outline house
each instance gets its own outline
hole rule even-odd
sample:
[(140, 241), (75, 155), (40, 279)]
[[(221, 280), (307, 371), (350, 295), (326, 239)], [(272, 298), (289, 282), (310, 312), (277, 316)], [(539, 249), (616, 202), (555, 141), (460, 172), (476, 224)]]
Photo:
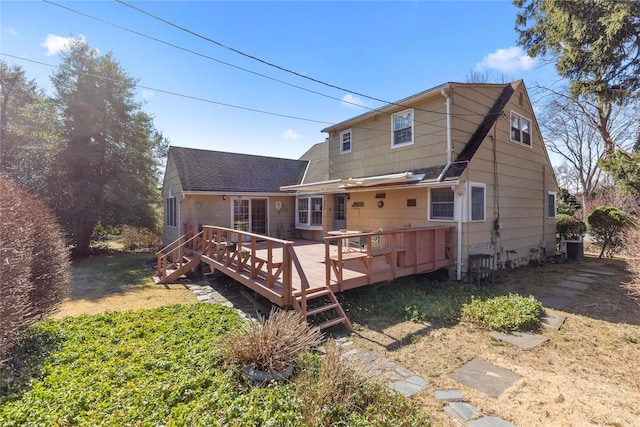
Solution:
[(321, 241), (329, 234), (340, 230), (381, 233), (388, 231), (444, 227), (455, 230), (445, 238), (453, 250), (449, 276), (463, 281), (477, 259), (490, 261), (497, 268), (518, 265), (543, 257), (546, 251), (555, 252), (555, 215), (557, 183), (523, 80), (506, 84), (446, 83), (323, 129), (328, 135), (327, 141), (314, 146), (298, 160), (294, 160), (173, 147), (169, 151), (163, 191), (166, 204), (165, 243), (170, 243), (184, 234), (181, 224), (216, 225), (284, 239), (302, 238)]
[[(168, 154), (162, 193), (165, 204), (164, 240), (165, 246), (175, 241), (187, 232), (185, 225), (194, 225), (200, 228), (204, 225), (216, 225), (284, 239), (294, 237), (293, 221), (295, 208), (295, 195), (281, 192), (279, 187), (302, 183), (311, 160), (296, 160), (186, 148), (171, 146)], [(317, 146), (308, 151), (310, 158), (317, 158)]]
[(455, 264), (450, 270), (450, 277), (462, 280), (476, 258), (487, 259), (498, 268), (523, 264), (544, 256), (545, 251), (555, 252), (555, 221), (557, 182), (523, 80), (506, 84), (446, 83), (323, 129), (328, 135), (329, 164), (328, 179), (280, 187), (283, 192), (296, 192), (295, 228), (299, 235), (309, 238), (336, 230), (376, 231), (445, 225), (455, 225), (454, 250)]

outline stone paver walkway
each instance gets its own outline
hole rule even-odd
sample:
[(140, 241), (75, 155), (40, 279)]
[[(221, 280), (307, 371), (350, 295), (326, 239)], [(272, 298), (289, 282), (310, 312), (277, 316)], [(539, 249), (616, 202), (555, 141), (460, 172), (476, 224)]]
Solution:
[[(373, 375), (384, 379), (390, 389), (408, 397), (426, 389), (429, 384), (427, 380), (416, 375), (392, 361), (386, 359), (373, 352), (369, 352), (350, 347), (352, 343), (346, 335), (335, 340), (343, 347), (345, 356), (356, 358), (366, 364)], [(490, 364), (480, 359), (475, 359), (450, 374), (451, 378), (470, 387), (483, 392), (493, 397), (497, 397), (521, 378), (515, 373)], [(265, 308), (238, 289), (232, 287), (216, 286), (208, 281), (202, 281), (197, 284), (186, 284), (200, 302), (218, 304), (235, 308), (243, 317), (255, 319), (265, 312)], [(543, 306), (563, 310), (572, 305), (576, 296), (584, 294), (592, 284), (596, 284), (598, 275), (610, 275), (614, 273), (597, 270), (584, 269), (565, 279), (552, 288), (548, 294), (539, 298)], [(435, 399), (449, 403), (442, 410), (469, 427), (515, 427), (515, 425), (501, 418), (493, 416), (476, 417), (478, 411), (470, 404), (463, 401), (462, 393), (458, 390), (439, 390), (435, 392)], [(529, 350), (549, 340), (542, 335), (531, 333), (505, 333), (491, 332), (489, 336)], [(559, 330), (567, 317), (563, 315), (546, 308), (542, 318), (542, 326)]]

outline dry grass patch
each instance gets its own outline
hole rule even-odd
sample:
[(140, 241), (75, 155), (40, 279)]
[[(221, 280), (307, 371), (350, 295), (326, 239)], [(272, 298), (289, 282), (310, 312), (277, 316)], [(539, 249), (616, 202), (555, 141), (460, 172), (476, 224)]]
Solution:
[(154, 272), (149, 265), (149, 261), (153, 259), (154, 254), (144, 253), (132, 253), (116, 252), (111, 254), (77, 260), (73, 263), (73, 267), (70, 292), (63, 301), (59, 309), (53, 317), (58, 318), (83, 314), (95, 314), (110, 311), (124, 311), (158, 307), (173, 304), (190, 304), (198, 302), (193, 293), (184, 286), (175, 284), (171, 285), (155, 285), (151, 278)]
[[(459, 424), (442, 411), (444, 404), (435, 400), (435, 390), (460, 389), (466, 401), (476, 407), (482, 415), (497, 415), (521, 427), (546, 425), (563, 426), (599, 425), (604, 426), (640, 426), (640, 351), (640, 302), (627, 288), (631, 282), (636, 290), (638, 285), (628, 273), (624, 259), (602, 260), (588, 257), (586, 264), (548, 264), (538, 267), (528, 267), (502, 273), (496, 282), (495, 290), (506, 295), (511, 292), (542, 297), (561, 281), (585, 269), (599, 270), (615, 273), (615, 276), (597, 276), (585, 294), (575, 298), (574, 303), (562, 313), (568, 318), (559, 331), (544, 329), (540, 332), (551, 340), (529, 351), (492, 339), (486, 330), (467, 323), (428, 321), (412, 321), (387, 311), (385, 315), (380, 315), (381, 306), (372, 311), (363, 306), (352, 318), (359, 324), (359, 332), (353, 339), (359, 348), (376, 352), (398, 363), (430, 381), (430, 388), (412, 397), (433, 416), (433, 425), (454, 426)], [(521, 375), (522, 379), (496, 399), (465, 386), (449, 378), (449, 374), (474, 358), (478, 358)], [(442, 292), (442, 286), (424, 281), (422, 285), (427, 296), (431, 287), (436, 292)], [(406, 294), (413, 292), (394, 282), (392, 293)]]

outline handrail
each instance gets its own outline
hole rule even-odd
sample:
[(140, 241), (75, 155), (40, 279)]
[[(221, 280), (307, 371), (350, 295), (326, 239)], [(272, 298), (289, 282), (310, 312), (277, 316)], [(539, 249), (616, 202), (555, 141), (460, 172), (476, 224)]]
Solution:
[[(176, 244), (187, 235), (185, 234), (181, 236), (170, 244), (156, 253), (157, 259), (157, 273), (158, 277), (165, 277), (168, 266), (166, 261), (168, 257), (174, 253), (179, 250), (181, 252), (186, 245), (186, 244), (200, 236), (205, 231), (203, 230), (190, 238), (179, 245)], [(183, 263), (183, 257), (180, 253), (178, 267), (182, 267)], [(166, 253), (163, 252), (172, 245), (176, 245), (175, 247)]]

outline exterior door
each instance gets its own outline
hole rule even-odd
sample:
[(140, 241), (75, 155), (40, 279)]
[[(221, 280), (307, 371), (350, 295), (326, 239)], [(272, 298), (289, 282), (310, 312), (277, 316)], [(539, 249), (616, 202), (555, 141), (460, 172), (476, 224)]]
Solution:
[(333, 222), (332, 226), (334, 230), (346, 229), (347, 225), (347, 219), (346, 215), (347, 209), (346, 210), (347, 195), (334, 195), (333, 200)]
[(267, 235), (267, 199), (234, 199), (233, 214), (233, 229), (244, 231), (260, 234)]

